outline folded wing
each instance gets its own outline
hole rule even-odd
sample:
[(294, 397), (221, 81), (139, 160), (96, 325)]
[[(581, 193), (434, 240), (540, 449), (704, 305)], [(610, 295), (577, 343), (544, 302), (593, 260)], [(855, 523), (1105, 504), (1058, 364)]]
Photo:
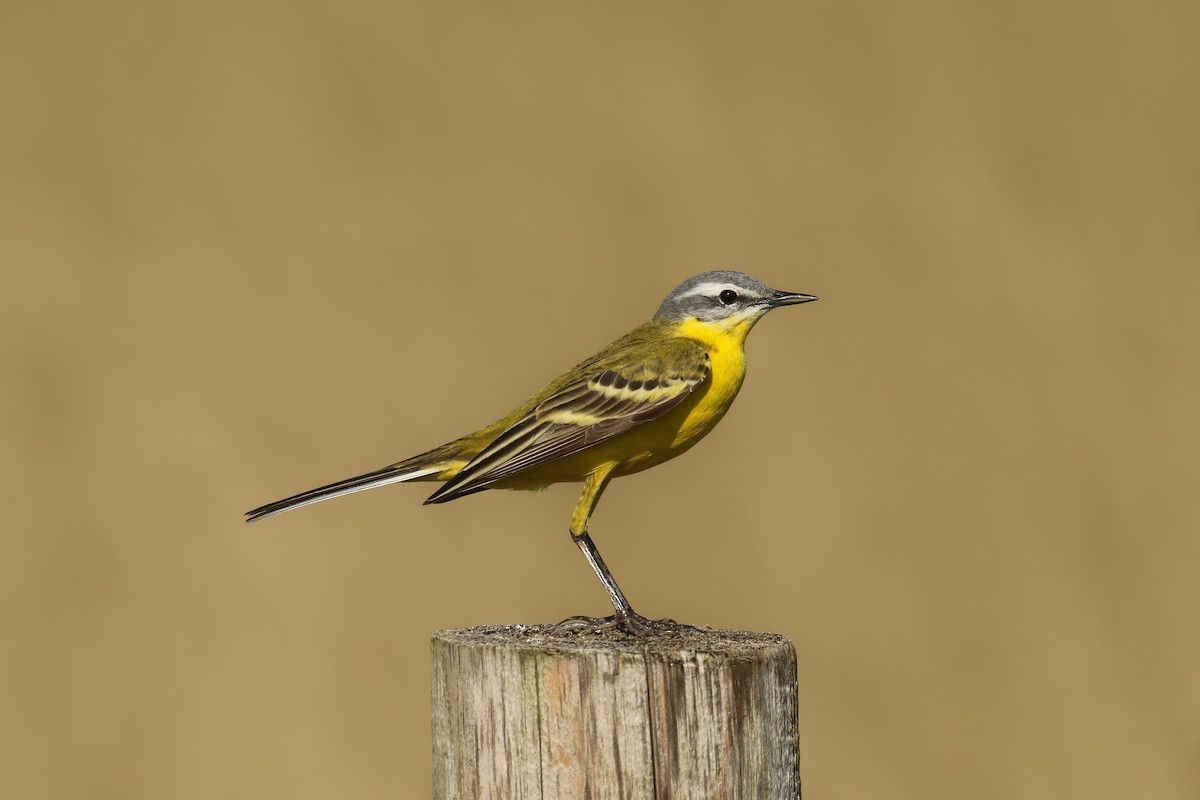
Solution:
[(683, 402), (694, 389), (708, 379), (711, 371), (710, 357), (698, 344), (678, 339), (674, 344), (639, 358), (629, 358), (615, 364), (597, 363), (595, 372), (556, 391), (496, 437), (487, 447), (428, 499), (426, 503), (444, 502), (492, 487), (497, 482), (604, 442), (651, 420), (658, 419)]

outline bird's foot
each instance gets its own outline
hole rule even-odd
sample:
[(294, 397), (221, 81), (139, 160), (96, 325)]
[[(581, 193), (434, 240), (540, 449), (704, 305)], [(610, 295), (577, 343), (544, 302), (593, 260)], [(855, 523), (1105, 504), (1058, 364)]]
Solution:
[(598, 633), (618, 630), (634, 636), (664, 635), (704, 631), (704, 628), (680, 623), (670, 618), (650, 619), (631, 611), (600, 618), (581, 615), (573, 616), (559, 623), (556, 627), (573, 631), (590, 631)]

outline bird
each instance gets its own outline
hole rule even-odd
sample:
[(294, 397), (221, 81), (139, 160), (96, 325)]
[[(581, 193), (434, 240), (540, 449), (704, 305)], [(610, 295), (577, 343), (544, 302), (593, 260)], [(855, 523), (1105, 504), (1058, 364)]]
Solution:
[(424, 503), (439, 504), (491, 489), (536, 490), (558, 482), (582, 482), (582, 492), (569, 523), (569, 533), (607, 592), (615, 613), (602, 619), (574, 618), (610, 624), (634, 634), (650, 633), (675, 624), (671, 619), (652, 620), (635, 613), (589, 535), (589, 521), (603, 492), (613, 479), (661, 464), (693, 447), (723, 418), (742, 386), (746, 372), (745, 339), (752, 328), (771, 309), (816, 301), (816, 295), (776, 290), (742, 272), (716, 269), (686, 279), (667, 295), (652, 318), (562, 374), (501, 419), (468, 435), (388, 466), (275, 501), (246, 512), (247, 523), (329, 499), (394, 483), (436, 481), (443, 483)]

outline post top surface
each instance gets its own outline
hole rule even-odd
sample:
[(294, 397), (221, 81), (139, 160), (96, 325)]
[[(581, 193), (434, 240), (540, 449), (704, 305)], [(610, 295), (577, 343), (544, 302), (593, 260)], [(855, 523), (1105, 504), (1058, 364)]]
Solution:
[(587, 626), (573, 627), (560, 624), (535, 625), (491, 625), (437, 631), (432, 639), (454, 645), (470, 645), (542, 651), (582, 652), (599, 650), (642, 654), (683, 652), (721, 654), (727, 657), (761, 658), (773, 652), (791, 654), (793, 647), (791, 642), (780, 634), (728, 629), (717, 629), (682, 626), (677, 630), (646, 635), (634, 635), (614, 627)]

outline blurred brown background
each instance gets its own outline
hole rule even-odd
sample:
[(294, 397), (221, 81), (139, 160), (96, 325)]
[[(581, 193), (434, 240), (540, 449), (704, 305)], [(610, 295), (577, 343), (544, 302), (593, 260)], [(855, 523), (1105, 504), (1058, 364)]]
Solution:
[(389, 487), (245, 527), (245, 509), (418, 452), (494, 419), (561, 370), (647, 318), (678, 280), (708, 268), (741, 268), (780, 288), (821, 294), (821, 303), (775, 313), (750, 337), (750, 379), (725, 424), (687, 457), (611, 487), (592, 525), (599, 546), (643, 614), (786, 633), (799, 649), (803, 777), (811, 798), (1194, 798), (1200, 796), (1200, 684), (1197, 390), (1200, 386), (1200, 114), (1195, 4), (1051, 2), (690, 5), (317, 3), (49, 3), (0, 8), (0, 225), (5, 517), (0, 546), (0, 796), (16, 798), (415, 798), (429, 795), (428, 634), (438, 628), (606, 612), (605, 596), (565, 533), (577, 486), (532, 495), (495, 492), (424, 509), (429, 486)]

